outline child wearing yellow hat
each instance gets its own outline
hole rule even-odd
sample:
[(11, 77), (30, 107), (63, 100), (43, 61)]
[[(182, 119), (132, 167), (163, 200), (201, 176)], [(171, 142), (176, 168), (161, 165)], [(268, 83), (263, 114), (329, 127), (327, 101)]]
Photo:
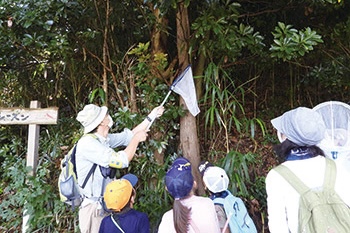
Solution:
[(133, 209), (133, 205), (135, 200), (136, 194), (134, 187), (138, 180), (136, 176), (132, 174), (127, 174), (120, 179), (110, 182), (106, 187), (104, 195), (104, 200), (107, 208), (112, 211), (111, 215), (105, 217), (102, 221), (100, 226), (99, 233), (150, 233), (150, 226), (148, 216), (144, 213)]

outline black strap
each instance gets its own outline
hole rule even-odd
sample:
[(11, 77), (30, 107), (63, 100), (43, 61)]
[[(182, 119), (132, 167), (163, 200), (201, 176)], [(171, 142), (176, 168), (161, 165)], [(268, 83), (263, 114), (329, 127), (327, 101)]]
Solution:
[(106, 178), (103, 177), (103, 180), (101, 190), (100, 196), (103, 197), (104, 191), (104, 189)]
[[(76, 168), (76, 150), (77, 144), (75, 144), (72, 151), (71, 156), (71, 162), (73, 165), (73, 171), (75, 175), (76, 173), (76, 178), (78, 178)], [(68, 166), (67, 167), (68, 169)]]
[[(78, 174), (76, 170), (76, 153), (77, 143), (76, 143), (73, 149), (71, 156), (71, 162), (72, 162), (74, 166), (73, 167), (75, 175), (76, 173), (76, 178), (78, 178)], [(84, 181), (82, 186), (83, 190), (85, 186), (86, 186), (87, 182), (91, 176), (94, 172), (97, 166), (97, 164), (93, 164), (93, 166), (91, 168)]]
[(97, 164), (93, 164), (93, 166), (91, 168), (84, 181), (82, 187), (84, 190), (84, 186), (85, 188), (87, 182), (91, 176), (94, 172), (97, 166)]
[(123, 229), (122, 229), (120, 225), (119, 218), (114, 214), (112, 214), (111, 217), (112, 221), (119, 230), (123, 233), (125, 233)]

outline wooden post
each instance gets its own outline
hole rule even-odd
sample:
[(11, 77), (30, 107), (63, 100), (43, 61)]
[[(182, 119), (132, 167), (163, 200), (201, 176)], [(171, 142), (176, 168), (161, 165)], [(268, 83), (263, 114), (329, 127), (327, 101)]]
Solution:
[[(28, 133), (27, 154), (26, 163), (27, 167), (31, 167), (30, 175), (35, 175), (36, 167), (37, 169), (38, 159), (39, 137), (40, 125), (51, 124), (57, 124), (58, 109), (57, 107), (51, 108), (40, 109), (40, 105), (41, 105), (39, 101), (31, 101), (30, 105), (30, 109), (12, 108), (0, 108), (0, 125), (28, 125)], [(23, 216), (22, 231), (24, 233), (27, 231), (27, 224), (29, 217), (26, 213), (26, 210), (24, 206)]]
[[(28, 130), (28, 134), (27, 153), (27, 164), (26, 162), (27, 167), (31, 167), (32, 168), (30, 172), (31, 175), (35, 175), (36, 167), (37, 169), (38, 157), (39, 133), (40, 127), (40, 126), (36, 124), (29, 124)], [(30, 106), (30, 108), (40, 108), (40, 103), (37, 101), (31, 101)]]

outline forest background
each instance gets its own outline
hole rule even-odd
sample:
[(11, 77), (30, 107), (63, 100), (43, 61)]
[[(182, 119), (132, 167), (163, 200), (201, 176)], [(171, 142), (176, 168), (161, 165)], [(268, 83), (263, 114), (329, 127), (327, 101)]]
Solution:
[[(61, 159), (83, 133), (75, 117), (85, 104), (92, 103), (108, 106), (116, 125), (112, 131), (116, 132), (126, 127), (133, 127), (147, 115), (151, 109), (161, 103), (174, 79), (190, 63), (195, 77), (198, 101), (201, 113), (195, 117), (187, 113), (182, 100), (177, 94), (171, 94), (165, 105), (166, 110), (163, 116), (152, 125), (149, 139), (139, 147), (137, 155), (128, 169), (119, 170), (118, 176), (132, 171), (141, 179), (137, 188), (138, 195), (135, 208), (148, 214), (151, 222), (152, 232), (156, 232), (162, 214), (171, 207), (172, 200), (164, 188), (163, 177), (168, 166), (175, 157), (184, 156), (190, 159), (196, 169), (200, 161), (207, 160), (226, 169), (231, 181), (230, 190), (244, 200), (260, 232), (268, 232), (266, 206), (265, 177), (268, 171), (278, 163), (271, 147), (278, 142), (269, 121), (287, 110), (300, 106), (312, 107), (324, 101), (335, 100), (347, 103), (349, 98), (350, 18), (350, 2), (342, 0), (169, 0), (93, 0), (89, 1), (77, 0), (20, 0), (14, 1), (0, 0), (0, 108), (19, 107), (28, 108), (31, 100), (41, 101), (41, 107), (59, 107), (58, 125), (40, 126), (39, 161), (35, 176), (28, 176), (26, 165), (27, 126), (0, 126), (0, 178), (0, 232), (20, 232), (24, 205), (30, 217), (28, 224), (29, 232), (78, 232), (76, 211), (72, 211), (59, 201), (57, 183)], [(199, 184), (198, 195), (206, 195), (197, 172), (193, 169)]]

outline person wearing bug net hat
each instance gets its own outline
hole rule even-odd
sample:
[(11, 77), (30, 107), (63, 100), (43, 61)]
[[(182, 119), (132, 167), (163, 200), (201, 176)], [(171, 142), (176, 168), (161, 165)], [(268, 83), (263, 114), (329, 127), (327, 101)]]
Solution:
[[(279, 171), (280, 167), (287, 168), (310, 189), (318, 189), (322, 188), (325, 176), (327, 163), (323, 151), (317, 146), (324, 137), (325, 131), (325, 125), (321, 115), (312, 109), (304, 107), (299, 107), (286, 112), (282, 115), (271, 120), (272, 125), (276, 130), (281, 143), (274, 146), (274, 150), (281, 164), (269, 171), (265, 180), (266, 184), (269, 229), (271, 233), (295, 233), (299, 232), (299, 204), (300, 195), (296, 189), (290, 184), (291, 178), (285, 179)], [(349, 186), (346, 180), (350, 178), (348, 174), (344, 176), (337, 168), (337, 173), (334, 190), (347, 205), (350, 205), (350, 191)]]
[(115, 180), (109, 183), (106, 187), (104, 194), (104, 198), (106, 205), (106, 207), (112, 211), (112, 213), (103, 219), (100, 226), (99, 233), (121, 233), (125, 232), (132, 233), (150, 233), (150, 225), (148, 217), (145, 213), (132, 209), (136, 199), (136, 193), (135, 186), (138, 180), (136, 176), (132, 174), (125, 174), (121, 179)]
[[(76, 150), (76, 167), (79, 186), (86, 182), (84, 189), (80, 188), (83, 196), (83, 201), (79, 209), (79, 228), (82, 233), (98, 232), (102, 220), (106, 213), (103, 211), (102, 197), (105, 186), (115, 178), (115, 169), (120, 169), (128, 167), (130, 162), (133, 158), (139, 143), (145, 141), (147, 137), (148, 126), (154, 119), (161, 116), (164, 111), (164, 107), (160, 106), (153, 109), (149, 115), (139, 124), (131, 130), (126, 128), (122, 132), (116, 133), (108, 133), (114, 124), (112, 118), (108, 113), (107, 107), (103, 106), (102, 107), (92, 104), (88, 104), (78, 113), (77, 118), (84, 128), (84, 134), (77, 143)], [(85, 181), (95, 164), (100, 168), (95, 170), (89, 179)], [(125, 150), (115, 151), (114, 148), (125, 146)]]
[(176, 159), (175, 160), (167, 172), (165, 178), (166, 189), (174, 199), (173, 208), (165, 213), (164, 214), (158, 229), (158, 233), (173, 233), (180, 232), (184, 233), (188, 232), (192, 233), (197, 232), (202, 232), (219, 233), (220, 230), (213, 202), (208, 198), (194, 195), (194, 190), (196, 186), (196, 182), (195, 182), (192, 174), (190, 161), (185, 158), (181, 157)]

